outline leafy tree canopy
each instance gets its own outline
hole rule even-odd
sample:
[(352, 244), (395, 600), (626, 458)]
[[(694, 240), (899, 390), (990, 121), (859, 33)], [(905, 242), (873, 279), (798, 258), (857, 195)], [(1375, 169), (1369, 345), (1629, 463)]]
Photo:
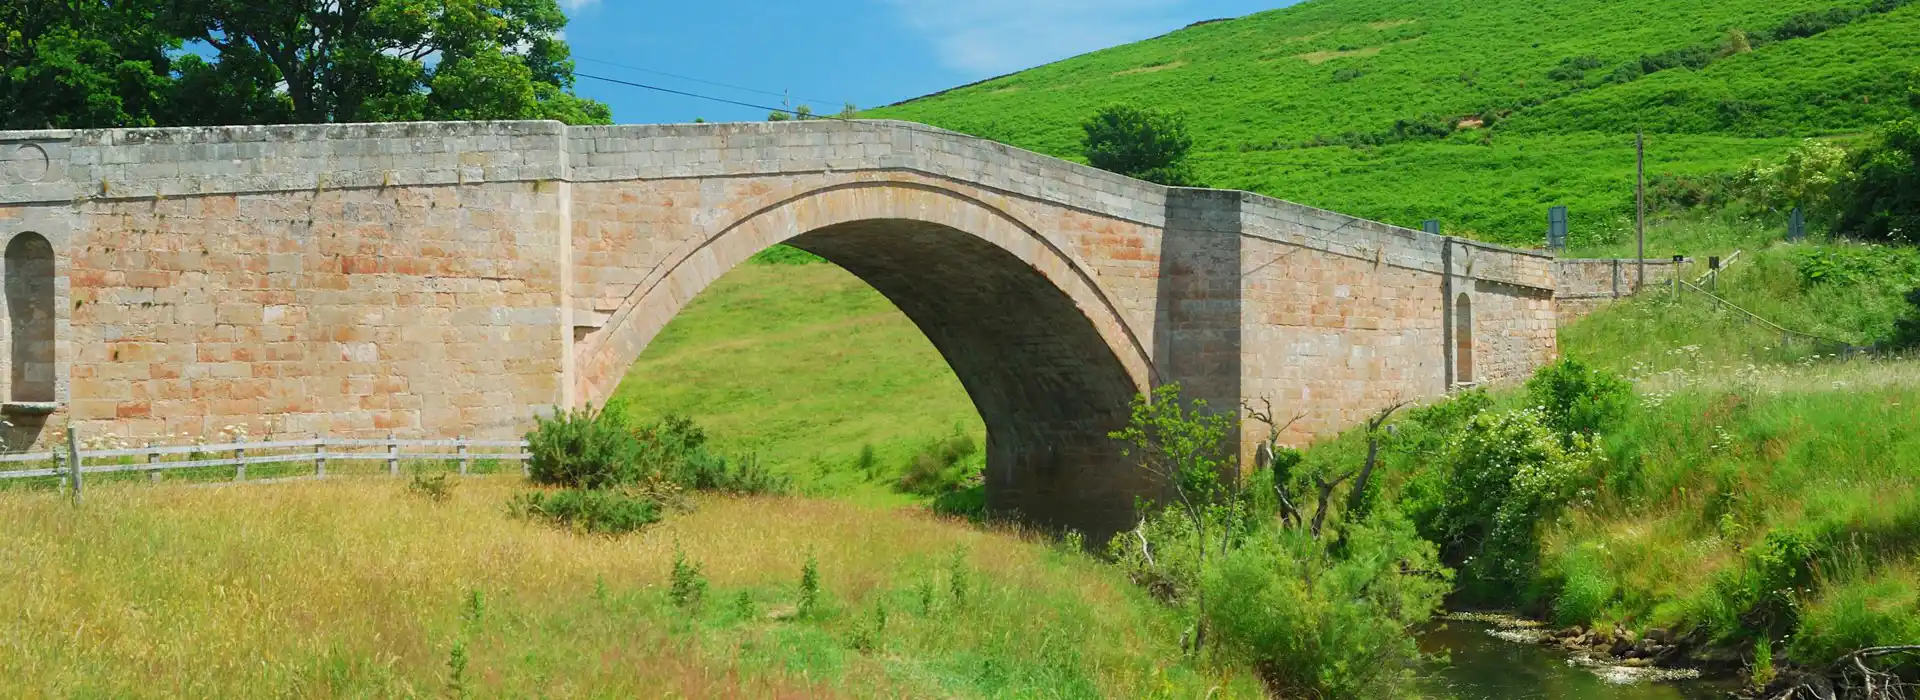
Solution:
[(574, 96), (571, 52), (559, 36), (567, 20), (554, 0), (300, 0), (268, 3), (249, 0), (68, 0), (48, 3), (10, 3), (0, 9), (0, 80), (0, 122), (11, 128), (87, 127), (485, 119), (556, 119), (571, 123), (608, 123), (612, 116), (604, 104)]
[(180, 41), (156, 29), (154, 4), (143, 0), (44, 0), (0, 3), (0, 128), (17, 129), (105, 126), (151, 126), (163, 120), (171, 81), (169, 52), (180, 47)]
[(1093, 167), (1168, 186), (1197, 186), (1196, 181), (1185, 159), (1193, 144), (1183, 118), (1154, 108), (1122, 103), (1103, 107), (1081, 125), (1084, 131), (1083, 154)]
[[(1910, 117), (1881, 126), (1867, 144), (1853, 153), (1844, 167), (1846, 175), (1838, 182), (1836, 199), (1840, 208), (1836, 232), (1864, 239), (1913, 245), (1920, 244), (1920, 111)], [(1916, 107), (1920, 107), (1920, 93), (1915, 94)]]

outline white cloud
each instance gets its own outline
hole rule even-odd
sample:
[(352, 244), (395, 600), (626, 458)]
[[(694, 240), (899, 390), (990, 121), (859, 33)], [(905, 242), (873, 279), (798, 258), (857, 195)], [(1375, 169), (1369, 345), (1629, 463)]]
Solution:
[(934, 45), (941, 61), (950, 68), (981, 77), (1014, 71), (1108, 46), (1138, 40), (1176, 28), (1176, 13), (1187, 0), (885, 0), (900, 16), (904, 24)]
[(561, 7), (565, 10), (571, 12), (580, 10), (590, 6), (598, 4), (600, 0), (558, 0)]

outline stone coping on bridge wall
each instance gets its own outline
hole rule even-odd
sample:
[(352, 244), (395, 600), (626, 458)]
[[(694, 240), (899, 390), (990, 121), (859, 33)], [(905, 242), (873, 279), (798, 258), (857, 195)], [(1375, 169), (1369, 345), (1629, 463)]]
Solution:
[[(0, 132), (0, 156), (12, 162), (12, 172), (0, 174), (0, 204), (53, 204), (95, 199), (139, 199), (207, 194), (243, 194), (312, 190), (562, 179), (564, 172), (563, 125), (558, 122), (420, 122), (404, 123), (215, 127)], [(21, 161), (44, 157), (48, 164), (36, 177), (23, 177)]]
[[(0, 132), (0, 204), (14, 205), (376, 187), (548, 181), (580, 182), (872, 170), (911, 171), (1156, 227), (1164, 227), (1169, 188), (1002, 144), (920, 124), (880, 120), (815, 120), (806, 122), (595, 126), (570, 127), (555, 121), (436, 122)], [(1215, 190), (1222, 198), (1238, 198), (1244, 235), (1415, 270), (1442, 273), (1445, 244), (1493, 255), (1454, 255), (1454, 275), (1535, 288), (1552, 288), (1551, 254), (1431, 234), (1241, 191)]]
[[(1003, 144), (916, 123), (883, 120), (805, 122), (592, 126), (570, 128), (570, 180), (577, 182), (809, 173), (871, 169), (912, 171), (1158, 228), (1164, 227), (1169, 188)], [(1427, 272), (1441, 273), (1444, 242), (1537, 261), (1472, 270), (1456, 264), (1455, 274), (1541, 289), (1551, 289), (1550, 254), (1431, 234), (1238, 190), (1207, 190), (1238, 201), (1246, 235)]]

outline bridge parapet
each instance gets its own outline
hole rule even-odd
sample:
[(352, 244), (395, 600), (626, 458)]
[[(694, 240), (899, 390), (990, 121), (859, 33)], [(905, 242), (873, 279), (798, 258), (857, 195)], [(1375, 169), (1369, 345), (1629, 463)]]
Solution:
[[(1175, 380), (1222, 411), (1259, 398), (1310, 414), (1285, 439), (1297, 443), (1340, 430), (1390, 402), (1440, 396), (1459, 384), (1512, 381), (1554, 355), (1555, 267), (1550, 256), (1405, 229), (1244, 192), (1164, 187), (956, 133), (903, 122), (818, 120), (780, 123), (570, 127), (548, 121), (0, 132), (0, 238), (35, 233), (52, 245), (54, 279), (17, 288), (53, 290), (39, 305), (55, 317), (58, 410), (44, 422), (137, 439), (245, 425), (255, 435), (514, 437), (537, 412), (604, 399), (664, 324), (723, 272), (765, 246), (783, 241), (827, 256), (889, 296), (940, 348), (987, 419), (1001, 502), (1113, 523), (1142, 488), (1106, 439), (1133, 392)], [(53, 434), (17, 428), (16, 448)]]

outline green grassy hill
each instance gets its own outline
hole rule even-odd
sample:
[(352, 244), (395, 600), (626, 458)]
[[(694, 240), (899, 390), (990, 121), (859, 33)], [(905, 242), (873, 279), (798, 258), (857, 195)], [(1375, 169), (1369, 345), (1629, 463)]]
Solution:
[[(918, 327), (879, 293), (836, 265), (822, 264), (745, 264), (729, 272), (699, 296), (657, 337), (627, 374), (615, 395), (643, 418), (675, 413), (696, 418), (724, 452), (755, 452), (772, 466), (794, 476), (808, 492), (884, 502), (901, 500), (884, 485), (929, 442), (958, 432), (984, 444), (985, 427), (956, 377)], [(862, 451), (872, 449), (872, 468), (858, 466)]]
[[(1920, 8), (1899, 0), (1734, 0), (1718, 3), (1586, 0), (1546, 3), (1511, 0), (1428, 2), (1401, 0), (1312, 0), (1293, 7), (1190, 28), (867, 112), (864, 116), (907, 119), (967, 132), (1056, 156), (1078, 158), (1079, 122), (1106, 102), (1137, 100), (1185, 111), (1196, 140), (1197, 171), (1210, 186), (1245, 189), (1405, 225), (1440, 217), (1450, 231), (1516, 244), (1539, 241), (1548, 204), (1571, 206), (1575, 243), (1598, 244), (1617, 236), (1632, 205), (1633, 129), (1650, 131), (1649, 170), (1687, 174), (1732, 170), (1754, 158), (1773, 156), (1794, 138), (1851, 133), (1890, 117), (1903, 106), (1908, 82), (1920, 67)], [(1732, 45), (1735, 29), (1751, 51)]]

